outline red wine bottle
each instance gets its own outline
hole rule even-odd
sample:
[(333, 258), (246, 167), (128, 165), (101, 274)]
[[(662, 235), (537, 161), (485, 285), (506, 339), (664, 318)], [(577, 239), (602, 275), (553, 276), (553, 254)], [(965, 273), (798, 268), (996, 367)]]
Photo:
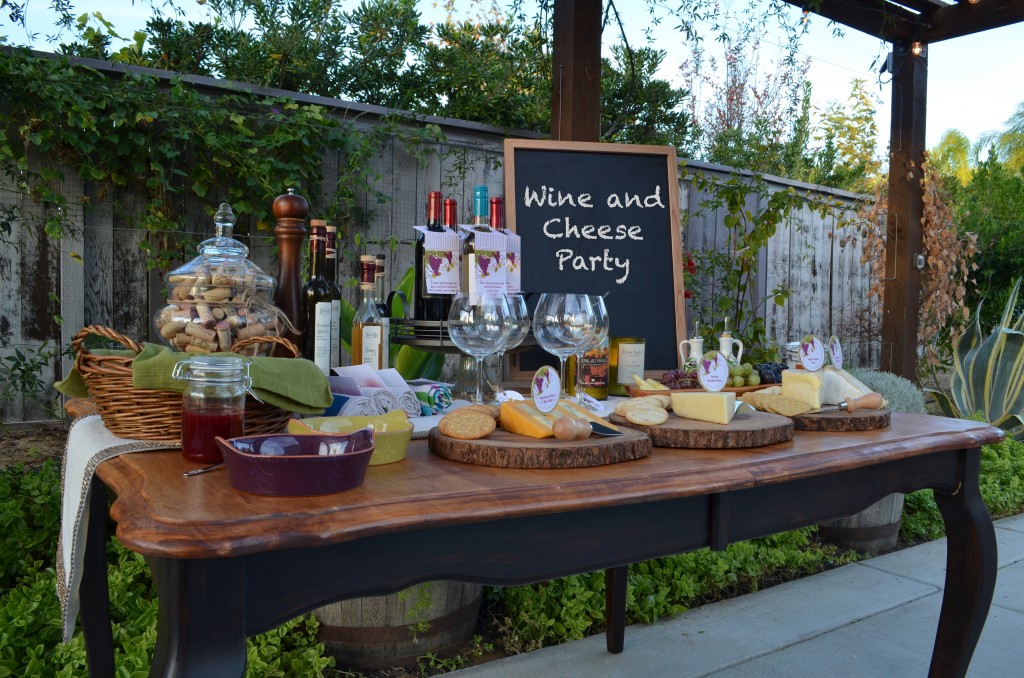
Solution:
[[(418, 231), (415, 244), (414, 263), (413, 315), (415, 319), (420, 320), (439, 321), (446, 320), (451, 302), (451, 296), (442, 294), (430, 294), (426, 288), (426, 276), (429, 269), (425, 260), (426, 256), (424, 246), (425, 235)], [(444, 231), (441, 220), (442, 216), (442, 194), (438, 191), (433, 191), (428, 194), (427, 207), (427, 231), (439, 233)]]
[(333, 294), (327, 279), (326, 266), (327, 242), (326, 222), (321, 220), (310, 220), (309, 258), (310, 272), (309, 277), (302, 290), (302, 299), (304, 324), (303, 357), (317, 364), (325, 375), (329, 374), (330, 368), (332, 334), (331, 329)]

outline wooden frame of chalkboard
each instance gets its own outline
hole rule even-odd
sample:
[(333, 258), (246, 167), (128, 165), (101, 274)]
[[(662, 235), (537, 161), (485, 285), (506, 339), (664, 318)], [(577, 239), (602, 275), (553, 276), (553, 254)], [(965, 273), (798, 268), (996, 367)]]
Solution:
[[(506, 139), (504, 145), (506, 219), (510, 229), (522, 236), (522, 288), (524, 292), (608, 293), (606, 298), (611, 324), (610, 336), (644, 336), (646, 369), (670, 369), (679, 366), (678, 346), (686, 337), (683, 271), (677, 161), (674, 147), (596, 143)], [(515, 355), (512, 366), (512, 378), (526, 378), (548, 355), (538, 350)]]

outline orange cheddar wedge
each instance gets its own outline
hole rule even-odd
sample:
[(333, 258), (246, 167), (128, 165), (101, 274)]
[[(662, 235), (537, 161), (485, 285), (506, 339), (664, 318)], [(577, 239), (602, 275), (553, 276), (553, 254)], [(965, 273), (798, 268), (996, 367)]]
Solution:
[(618, 430), (615, 426), (583, 408), (576, 403), (562, 398), (550, 413), (543, 413), (538, 410), (531, 401), (507, 401), (501, 404), (500, 422), (501, 428), (509, 432), (536, 438), (542, 438), (553, 437), (552, 425), (557, 418), (563, 416), (573, 416), (600, 423), (614, 430)]

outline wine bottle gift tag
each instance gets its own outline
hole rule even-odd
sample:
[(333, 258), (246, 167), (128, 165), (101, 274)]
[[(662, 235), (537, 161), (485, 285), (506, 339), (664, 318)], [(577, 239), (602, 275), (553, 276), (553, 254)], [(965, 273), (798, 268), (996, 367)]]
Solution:
[(506, 291), (509, 294), (516, 294), (522, 292), (521, 285), (521, 260), (522, 238), (518, 234), (506, 230), (504, 234), (506, 239), (505, 263)]
[(457, 233), (449, 229), (439, 232), (429, 231), (426, 226), (414, 226), (415, 229), (424, 235), (424, 254), (423, 269), (426, 274), (426, 292), (430, 294), (446, 294), (453, 295), (459, 293), (461, 285), (460, 255), (461, 249), (461, 239)]
[(471, 261), (466, 262), (473, 267), (468, 273), (469, 277), (469, 292), (471, 299), (476, 299), (479, 295), (498, 296), (506, 294), (506, 274), (504, 262), (506, 254), (506, 238), (503, 233), (491, 232), (476, 232), (475, 237), (475, 247)]

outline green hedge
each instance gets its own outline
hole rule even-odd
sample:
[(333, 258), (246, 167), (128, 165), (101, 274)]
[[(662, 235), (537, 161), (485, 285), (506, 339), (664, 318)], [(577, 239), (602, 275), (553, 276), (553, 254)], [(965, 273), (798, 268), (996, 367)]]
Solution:
[[(20, 466), (0, 472), (0, 676), (86, 676), (84, 643), (79, 630), (69, 644), (63, 644), (53, 565), (59, 526), (60, 501), (59, 470), (51, 460), (35, 470)], [(701, 550), (631, 565), (627, 593), (627, 621), (650, 623), (693, 606), (739, 594), (850, 562), (858, 556), (816, 543), (813, 527), (733, 544), (723, 552)], [(517, 652), (584, 637), (604, 628), (604, 573), (592, 572), (531, 585), (488, 589), (492, 632), (507, 652)], [(108, 549), (110, 595), (118, 676), (147, 676), (156, 637), (157, 599), (145, 560), (111, 539)], [(319, 676), (340, 674), (316, 638), (317, 621), (308, 615), (248, 641), (248, 676)], [(1010, 440), (982, 448), (981, 493), (994, 517), (1024, 513), (1024, 443)], [(942, 521), (929, 490), (907, 495), (902, 529), (904, 538), (912, 542), (942, 536)], [(459, 664), (425, 654), (417, 668), (424, 676)]]

